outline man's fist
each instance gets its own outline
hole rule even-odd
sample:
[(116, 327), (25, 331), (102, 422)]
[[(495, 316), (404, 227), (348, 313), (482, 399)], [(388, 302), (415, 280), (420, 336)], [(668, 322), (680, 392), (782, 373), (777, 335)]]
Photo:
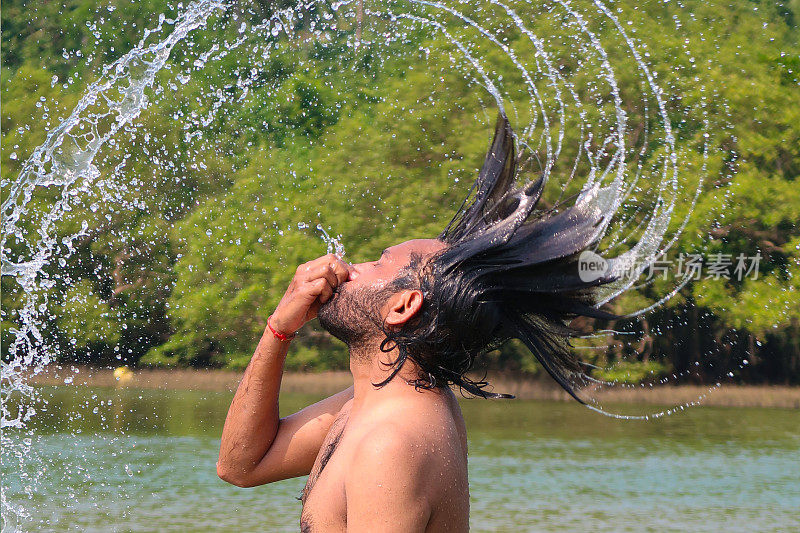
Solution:
[(336, 287), (348, 280), (350, 276), (351, 266), (332, 253), (299, 266), (290, 284), (272, 316), (271, 325), (281, 333), (290, 334), (298, 330), (302, 325), (316, 317), (319, 307), (331, 298)]

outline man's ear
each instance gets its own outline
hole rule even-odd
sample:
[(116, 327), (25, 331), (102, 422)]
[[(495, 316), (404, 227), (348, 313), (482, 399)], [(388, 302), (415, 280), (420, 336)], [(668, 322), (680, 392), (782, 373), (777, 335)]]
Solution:
[(419, 290), (414, 289), (410, 290), (404, 290), (394, 295), (389, 299), (387, 313), (384, 322), (390, 326), (401, 326), (407, 322), (417, 314), (422, 306), (423, 302), (423, 293)]

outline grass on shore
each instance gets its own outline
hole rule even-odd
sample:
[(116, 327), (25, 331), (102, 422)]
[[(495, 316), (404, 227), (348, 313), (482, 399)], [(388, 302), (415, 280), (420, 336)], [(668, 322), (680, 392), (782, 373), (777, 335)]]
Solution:
[[(73, 386), (151, 388), (164, 389), (183, 389), (213, 391), (235, 391), (241, 378), (242, 372), (223, 370), (172, 369), (139, 369), (116, 378), (113, 369), (103, 369), (54, 365), (30, 379), (32, 383), (42, 385), (64, 385), (66, 380)], [(601, 403), (677, 405), (693, 402), (702, 397), (702, 404), (710, 406), (800, 408), (800, 387), (724, 384), (720, 387), (712, 390), (706, 385), (685, 385), (648, 388), (634, 387), (605, 390), (595, 395)], [(352, 384), (351, 375), (346, 371), (330, 371), (318, 373), (284, 372), (281, 390), (288, 393), (298, 393), (324, 396), (336, 393)], [(570, 397), (552, 382), (537, 378), (513, 378), (503, 375), (487, 376), (494, 391), (514, 394), (520, 400), (546, 400), (571, 401)]]

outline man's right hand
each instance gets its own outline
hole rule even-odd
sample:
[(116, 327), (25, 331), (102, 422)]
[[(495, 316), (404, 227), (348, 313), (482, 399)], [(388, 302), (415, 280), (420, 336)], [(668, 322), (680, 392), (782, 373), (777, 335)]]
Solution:
[(290, 334), (298, 330), (307, 322), (316, 317), (319, 307), (330, 299), (338, 286), (349, 279), (352, 267), (333, 254), (329, 254), (299, 266), (287, 290), (273, 313), (270, 323), (278, 331), (286, 334)]
[[(284, 360), (289, 346), (265, 330), (232, 401), (222, 433), (217, 471), (221, 478), (237, 486), (248, 487), (288, 478), (309, 474), (331, 424), (343, 407), (353, 396), (353, 386), (283, 419), (279, 418), (278, 400)], [(296, 331), (306, 322), (317, 316), (318, 308), (331, 298), (336, 288), (350, 278), (353, 268), (331, 253), (300, 266), (270, 320), (270, 326), (286, 334)]]

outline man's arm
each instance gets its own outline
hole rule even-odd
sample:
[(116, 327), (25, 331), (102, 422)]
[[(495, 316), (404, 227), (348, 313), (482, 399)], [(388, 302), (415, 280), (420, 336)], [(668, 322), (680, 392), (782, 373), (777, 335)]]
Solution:
[[(329, 428), (341, 408), (352, 396), (352, 387), (306, 408), (284, 419), (278, 419), (278, 398), (284, 361), (290, 341), (279, 339), (266, 328), (236, 392), (224, 425), (217, 468), (218, 475), (223, 479), (238, 486), (249, 487), (309, 473)], [(270, 324), (280, 332), (293, 332), (315, 317), (320, 306), (331, 298), (334, 289), (349, 278), (349, 266), (333, 255), (328, 255), (300, 266), (284, 296), (272, 316)]]
[(357, 445), (354, 462), (345, 482), (347, 509), (347, 533), (401, 533), (424, 532), (431, 516), (434, 493), (440, 480), (433, 452), (415, 436), (402, 429), (389, 425), (373, 431)]

